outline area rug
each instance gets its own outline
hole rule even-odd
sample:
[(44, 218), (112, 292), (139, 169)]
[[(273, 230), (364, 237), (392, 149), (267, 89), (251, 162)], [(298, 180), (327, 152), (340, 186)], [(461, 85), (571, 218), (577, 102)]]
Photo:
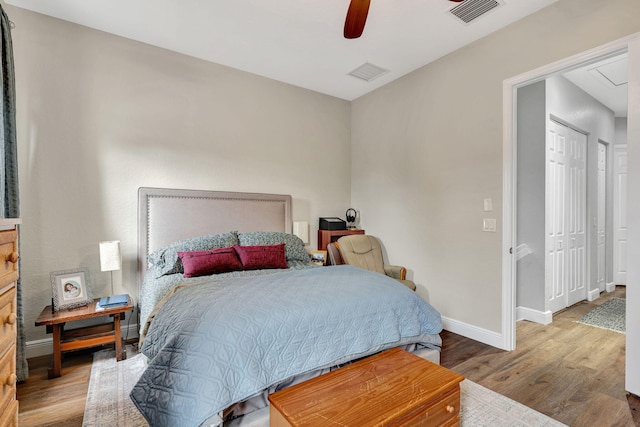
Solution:
[(626, 299), (620, 298), (611, 298), (603, 303), (580, 318), (577, 322), (584, 324), (614, 331), (616, 332), (625, 333), (626, 329), (625, 316), (626, 318)]
[[(130, 357), (120, 362), (116, 362), (114, 350), (102, 350), (95, 353), (91, 374), (83, 421), (83, 427), (136, 427), (148, 425), (129, 398), (129, 393), (145, 367), (146, 361), (143, 355), (129, 351)], [(464, 380), (461, 384), (461, 425), (468, 427), (553, 427), (565, 425), (521, 404), (492, 391), (469, 380)], [(254, 427), (268, 427), (268, 411), (256, 420), (241, 425), (250, 425)]]
[(129, 393), (141, 375), (146, 366), (146, 359), (144, 355), (137, 353), (127, 345), (128, 358), (119, 362), (115, 360), (115, 351), (107, 349), (94, 353), (93, 361), (83, 420), (83, 427), (103, 426), (144, 427), (148, 425), (129, 397)]

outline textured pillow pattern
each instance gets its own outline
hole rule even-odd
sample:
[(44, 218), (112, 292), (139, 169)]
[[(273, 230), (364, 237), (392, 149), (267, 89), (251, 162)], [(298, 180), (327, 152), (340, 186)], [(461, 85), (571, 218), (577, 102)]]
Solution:
[(240, 246), (252, 246), (285, 244), (285, 253), (287, 261), (296, 260), (306, 262), (310, 262), (310, 255), (306, 252), (304, 243), (296, 235), (280, 232), (270, 232), (263, 231), (259, 232), (241, 233), (238, 236)]
[(185, 278), (216, 274), (239, 270), (243, 270), (243, 266), (234, 248), (223, 248), (206, 251), (182, 252), (177, 253), (182, 262)]
[(244, 270), (269, 269), (284, 269), (288, 268), (285, 256), (285, 244), (279, 244), (277, 245), (245, 246), (236, 245), (234, 248), (240, 258)]
[(148, 259), (150, 263), (158, 267), (159, 276), (178, 273), (183, 273), (183, 268), (181, 260), (178, 256), (178, 252), (188, 252), (209, 250), (228, 247), (232, 247), (239, 243), (237, 231), (197, 237), (178, 241), (170, 244), (156, 251), (149, 255)]

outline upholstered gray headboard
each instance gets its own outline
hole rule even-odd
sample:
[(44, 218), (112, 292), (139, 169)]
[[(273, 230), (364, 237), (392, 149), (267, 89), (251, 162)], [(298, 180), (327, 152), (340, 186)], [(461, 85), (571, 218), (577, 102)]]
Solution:
[(138, 193), (138, 251), (137, 258), (139, 290), (147, 268), (147, 257), (149, 253), (175, 241), (196, 236), (234, 231), (244, 232), (257, 231), (276, 231), (292, 233), (291, 208), (291, 195), (171, 189), (140, 187)]

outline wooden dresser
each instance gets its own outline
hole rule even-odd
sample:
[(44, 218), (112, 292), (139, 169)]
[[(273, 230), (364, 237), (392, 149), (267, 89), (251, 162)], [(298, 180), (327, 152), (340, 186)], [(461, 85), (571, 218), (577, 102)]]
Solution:
[(342, 368), (279, 391), (270, 395), (270, 427), (367, 426), (379, 426), (459, 426), (460, 394), (459, 383), (465, 378), (460, 375), (408, 352), (395, 348), (364, 359)]
[(18, 236), (17, 225), (21, 223), (19, 219), (0, 219), (0, 380), (2, 387), (0, 395), (0, 427), (11, 426), (17, 426), (18, 420), (18, 402), (16, 398), (16, 345), (17, 323), (16, 286), (19, 273), (18, 268)]

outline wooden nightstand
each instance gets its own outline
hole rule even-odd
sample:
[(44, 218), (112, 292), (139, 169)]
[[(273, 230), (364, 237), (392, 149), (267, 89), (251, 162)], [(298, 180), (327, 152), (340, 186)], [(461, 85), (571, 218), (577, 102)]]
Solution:
[[(133, 303), (130, 296), (128, 296), (128, 304), (96, 311), (96, 305), (100, 298), (96, 299), (87, 306), (71, 309), (67, 309), (54, 312), (51, 306), (45, 307), (35, 322), (36, 326), (47, 326), (47, 333), (53, 333), (53, 366), (49, 371), (49, 379), (61, 376), (62, 352), (67, 351), (81, 349), (115, 342), (116, 361), (122, 360), (124, 355), (121, 337), (121, 322), (125, 313), (133, 310)], [(111, 316), (113, 322), (98, 325), (65, 330), (64, 325), (69, 322), (98, 317)]]
[(348, 229), (346, 230), (318, 230), (318, 250), (322, 250), (326, 251), (328, 244), (337, 241), (340, 237), (348, 235), (359, 234), (365, 234), (365, 230), (359, 229)]

